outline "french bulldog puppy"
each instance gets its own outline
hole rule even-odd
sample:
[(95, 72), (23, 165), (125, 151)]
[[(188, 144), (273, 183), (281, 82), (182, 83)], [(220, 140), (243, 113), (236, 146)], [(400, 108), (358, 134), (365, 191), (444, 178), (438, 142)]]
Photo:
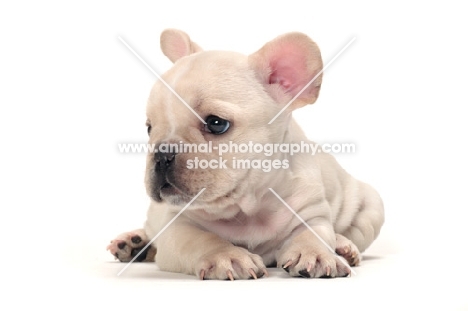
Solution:
[[(318, 149), (315, 154), (277, 152), (270, 155), (253, 152), (228, 151), (222, 154), (223, 165), (209, 169), (194, 166), (195, 160), (220, 161), (220, 157), (216, 149), (223, 144), (298, 144), (305, 142), (312, 144), (291, 116), (292, 111), (317, 101), (322, 80), (322, 61), (319, 49), (311, 39), (302, 33), (290, 33), (277, 37), (249, 56), (227, 51), (204, 51), (181, 30), (167, 29), (161, 35), (161, 47), (163, 52), (175, 65), (161, 77), (180, 97), (179, 99), (162, 81), (156, 81), (149, 98), (147, 108), (147, 123), (150, 143), (159, 146), (163, 144), (212, 144), (214, 152), (174, 152), (160, 151), (147, 154), (145, 185), (151, 201), (144, 228), (124, 233), (112, 241), (108, 248), (113, 255), (121, 261), (155, 261), (162, 270), (194, 275), (202, 279), (255, 279), (266, 274), (266, 267), (275, 265), (284, 268), (290, 276), (314, 277), (344, 277), (351, 273), (350, 267), (360, 263), (361, 253), (376, 239), (384, 221), (383, 203), (377, 192), (369, 185), (355, 179), (342, 169), (333, 156)], [(250, 161), (275, 161), (277, 165), (269, 170), (234, 166), (237, 160)], [(137, 258), (133, 258), (157, 234), (157, 239)], [(197, 194), (200, 194), (178, 217), (174, 218)], [(288, 106), (273, 122), (269, 123), (285, 106)], [(190, 109), (182, 103), (181, 99), (187, 103)]]

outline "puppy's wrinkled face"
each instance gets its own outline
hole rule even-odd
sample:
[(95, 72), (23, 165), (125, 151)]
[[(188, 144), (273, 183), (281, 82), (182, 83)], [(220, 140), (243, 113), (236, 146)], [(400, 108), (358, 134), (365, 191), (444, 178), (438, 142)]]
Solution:
[[(236, 53), (211, 51), (198, 53), (181, 59), (162, 77), (180, 97), (207, 123), (205, 124), (175, 95), (161, 82), (156, 83), (151, 93), (147, 110), (150, 143), (157, 145), (174, 143), (180, 145), (180, 143), (199, 146), (212, 144), (212, 152), (198, 152), (194, 150), (190, 152), (169, 153), (161, 152), (147, 155), (147, 185), (150, 196), (157, 201), (165, 200), (173, 204), (184, 204), (199, 192), (202, 188), (206, 188), (199, 201), (221, 205), (232, 201), (241, 196), (244, 190), (242, 186), (245, 179), (259, 178), (264, 172), (260, 170), (233, 169), (233, 156), (238, 160), (260, 156), (249, 153), (223, 153), (220, 158), (218, 151), (219, 144), (239, 144), (253, 142), (262, 144), (273, 141), (278, 134), (279, 127), (268, 128), (268, 121), (281, 109), (264, 90), (262, 85), (248, 63), (248, 57)], [(195, 163), (211, 163), (219, 168), (210, 169), (195, 167)]]
[[(156, 82), (149, 97), (147, 109), (147, 123), (150, 143), (158, 146), (171, 144), (195, 146), (190, 150), (171, 152), (167, 149), (148, 154), (145, 180), (148, 193), (153, 200), (180, 206), (188, 202), (204, 188), (205, 190), (196, 201), (193, 208), (202, 207), (206, 210), (212, 207), (220, 209), (236, 203), (256, 181), (265, 180), (268, 173), (260, 169), (241, 169), (233, 167), (234, 161), (266, 158), (264, 154), (225, 150), (220, 158), (219, 145), (256, 143), (261, 144), (282, 142), (287, 131), (291, 110), (316, 100), (320, 88), (321, 76), (297, 97), (289, 109), (276, 120), (274, 126), (267, 124), (310, 80), (322, 67), (319, 50), (307, 36), (294, 33), (277, 38), (252, 55), (248, 56), (232, 52), (203, 51), (182, 32), (168, 29), (161, 35), (161, 49), (175, 64), (162, 78), (174, 92), (160, 81)], [(200, 150), (201, 146), (212, 146), (210, 151)], [(282, 155), (273, 155), (268, 159), (274, 159)], [(213, 165), (208, 168), (201, 163)]]

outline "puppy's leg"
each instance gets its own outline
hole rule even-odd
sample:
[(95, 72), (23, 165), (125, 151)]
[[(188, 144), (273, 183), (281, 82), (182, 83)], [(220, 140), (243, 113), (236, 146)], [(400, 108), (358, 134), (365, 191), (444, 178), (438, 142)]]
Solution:
[(339, 259), (337, 255), (329, 250), (310, 230), (306, 229), (287, 241), (277, 254), (277, 264), (284, 269), (292, 276), (301, 276), (309, 278), (320, 277), (344, 277), (349, 275), (351, 271), (345, 262)]
[(260, 256), (251, 253), (243, 248), (235, 246), (231, 243), (210, 232), (205, 231), (191, 224), (190, 222), (178, 219), (165, 230), (157, 239), (157, 248), (156, 263), (162, 270), (190, 274), (195, 275), (201, 279), (247, 279), (251, 278), (255, 279), (261, 277), (267, 273), (266, 268)]
[(361, 259), (361, 255), (357, 247), (353, 242), (342, 235), (338, 234), (336, 234), (336, 248), (335, 250), (337, 254), (345, 258), (350, 265), (351, 266), (356, 266), (360, 263)]
[[(122, 262), (129, 262), (146, 246), (149, 241), (145, 232), (143, 229), (138, 229), (133, 231), (127, 232), (121, 234), (111, 241), (107, 248), (116, 258)], [(134, 260), (140, 262), (153, 262), (156, 254), (156, 250), (154, 246), (150, 245)]]
[(359, 181), (359, 190), (360, 199), (357, 208), (353, 209), (355, 211), (350, 224), (344, 229), (337, 231), (342, 235), (353, 242), (360, 252), (362, 252), (370, 246), (372, 242), (376, 239), (384, 222), (384, 209), (382, 201), (377, 192), (370, 186)]

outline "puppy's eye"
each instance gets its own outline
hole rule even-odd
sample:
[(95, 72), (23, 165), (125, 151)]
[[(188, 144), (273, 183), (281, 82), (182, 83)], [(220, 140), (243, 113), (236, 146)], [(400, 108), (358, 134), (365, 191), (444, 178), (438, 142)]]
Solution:
[(152, 128), (151, 125), (147, 125), (147, 130), (149, 136)]
[(209, 132), (216, 135), (222, 134), (226, 132), (229, 128), (230, 127), (230, 123), (229, 121), (213, 115), (209, 115), (205, 120), (206, 124), (205, 125), (205, 129)]

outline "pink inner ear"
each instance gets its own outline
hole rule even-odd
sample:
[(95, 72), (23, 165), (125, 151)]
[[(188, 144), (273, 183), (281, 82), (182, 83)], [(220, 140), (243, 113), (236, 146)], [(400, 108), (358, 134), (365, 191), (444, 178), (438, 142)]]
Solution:
[(182, 38), (176, 38), (172, 43), (172, 47), (171, 47), (174, 54), (176, 55), (177, 59), (181, 58), (190, 54), (188, 43)]
[(269, 80), (269, 84), (279, 84), (285, 92), (295, 96), (308, 82), (308, 78), (306, 64), (306, 58), (303, 52), (297, 46), (283, 46), (272, 53), (269, 64), (271, 72)]

